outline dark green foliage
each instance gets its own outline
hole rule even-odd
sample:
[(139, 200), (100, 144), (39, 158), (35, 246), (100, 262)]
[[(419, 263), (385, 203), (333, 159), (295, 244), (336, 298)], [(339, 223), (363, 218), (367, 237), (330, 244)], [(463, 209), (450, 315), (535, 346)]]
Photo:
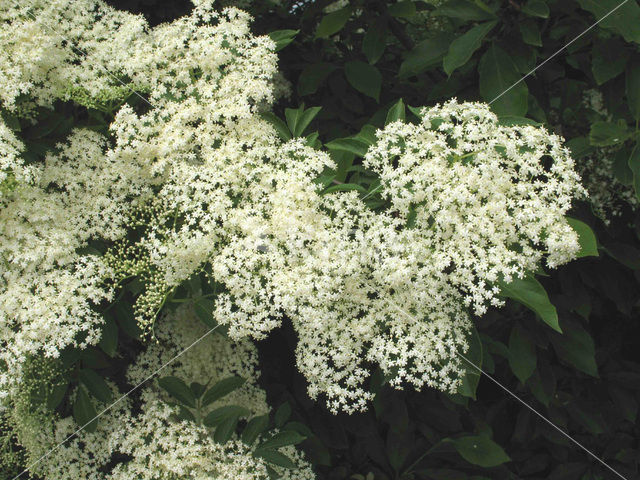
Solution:
[(95, 432), (97, 425), (97, 420), (93, 420), (97, 414), (96, 410), (92, 402), (84, 388), (80, 387), (77, 391), (76, 398), (73, 405), (73, 416), (76, 422), (80, 427), (84, 427), (88, 432)]
[(542, 285), (531, 274), (521, 279), (517, 278), (508, 283), (501, 283), (501, 292), (504, 297), (514, 299), (537, 313), (540, 318), (552, 328), (562, 333), (562, 331), (558, 323), (558, 315), (555, 307), (549, 300), (547, 293)]
[(236, 376), (232, 376), (219, 381), (205, 392), (201, 402), (203, 406), (207, 406), (225, 396), (243, 385), (245, 381), (243, 378)]
[(158, 384), (173, 398), (185, 406), (194, 408), (196, 405), (196, 397), (191, 389), (187, 385), (185, 382), (178, 378), (172, 376), (169, 376), (158, 379)]

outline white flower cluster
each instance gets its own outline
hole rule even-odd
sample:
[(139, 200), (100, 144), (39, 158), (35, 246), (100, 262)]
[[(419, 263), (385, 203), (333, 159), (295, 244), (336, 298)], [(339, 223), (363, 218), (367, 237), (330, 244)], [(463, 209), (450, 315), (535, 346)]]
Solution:
[(469, 320), (452, 287), (444, 280), (432, 275), (424, 276), (420, 269), (421, 259), (412, 252), (412, 232), (399, 230), (400, 225), (390, 216), (376, 214), (368, 209), (355, 193), (332, 194), (319, 199), (324, 216), (310, 212), (303, 217), (306, 229), (290, 227), (290, 232), (297, 231), (297, 236), (287, 258), (286, 268), (273, 272), (270, 280), (298, 334), (297, 359), (298, 367), (310, 383), (309, 392), (312, 397), (325, 393), (332, 411), (363, 410), (372, 396), (366, 385), (372, 366), (378, 364), (397, 386), (406, 381), (418, 388), (425, 384), (451, 392), (455, 391), (461, 370), (454, 350), (466, 351)]
[[(314, 179), (333, 162), (327, 153), (313, 149), (301, 138), (282, 143), (269, 123), (256, 114), (272, 102), (276, 60), (271, 39), (250, 35), (247, 15), (235, 9), (214, 12), (210, 1), (200, 0), (190, 16), (150, 29), (141, 18), (115, 11), (97, 0), (37, 2), (32, 20), (25, 7), (2, 7), (0, 13), (14, 35), (1, 38), (9, 52), (31, 47), (36, 69), (20, 55), (0, 68), (0, 78), (20, 87), (0, 92), (5, 108), (28, 111), (18, 100), (27, 94), (34, 105), (46, 106), (59, 97), (94, 106), (125, 98), (124, 90), (99, 64), (145, 92), (154, 108), (119, 107), (107, 138), (87, 130), (77, 130), (39, 165), (31, 181), (17, 184), (0, 213), (1, 258), (0, 333), (5, 385), (28, 357), (41, 353), (54, 358), (66, 345), (84, 346), (98, 342), (102, 320), (95, 306), (112, 298), (114, 284), (135, 275), (144, 286), (134, 308), (141, 327), (149, 334), (166, 301), (179, 286), (203, 270), (218, 289), (212, 314), (234, 340), (263, 338), (286, 317), (299, 335), (297, 361), (313, 397), (326, 394), (331, 410), (362, 410), (372, 395), (365, 385), (372, 366), (379, 365), (395, 387), (405, 382), (455, 392), (463, 372), (455, 352), (466, 352), (471, 310), (481, 315), (490, 304), (499, 305), (497, 283), (536, 269), (545, 257), (549, 267), (568, 261), (578, 252), (577, 236), (563, 219), (574, 197), (582, 193), (572, 162), (559, 137), (532, 126), (501, 126), (485, 104), (451, 102), (423, 111), (420, 124), (394, 123), (381, 130), (364, 163), (379, 176), (388, 205), (383, 211), (371, 211), (354, 191), (323, 194)], [(150, 349), (139, 363), (150, 367), (176, 350), (166, 346), (164, 353)], [(89, 255), (83, 249), (93, 240), (105, 241), (111, 246), (105, 255)], [(180, 346), (188, 327), (180, 326), (158, 341)], [(7, 165), (13, 171), (19, 146), (6, 134)], [(42, 33), (54, 19), (69, 40)], [(44, 38), (36, 45), (14, 43), (14, 38), (26, 38), (35, 31)], [(69, 41), (88, 53), (81, 61), (67, 51)], [(132, 369), (131, 380), (141, 379), (141, 369)], [(192, 363), (190, 374), (208, 367)]]
[(563, 146), (561, 138), (537, 126), (502, 126), (486, 104), (459, 103), (453, 100), (441, 105), (423, 109), (421, 123), (417, 125), (395, 122), (378, 134), (378, 142), (367, 152), (365, 164), (381, 176), (384, 196), (390, 201), (390, 209), (416, 232), (412, 247), (425, 263), (448, 277), (448, 281), (463, 292), (466, 304), (473, 306), (475, 314), (484, 314), (487, 303), (498, 304), (496, 283), (501, 280), (508, 282), (528, 271), (535, 271), (544, 257), (548, 266), (552, 268), (574, 258), (579, 249), (578, 238), (564, 217), (575, 197), (585, 194), (567, 148)]
[[(102, 318), (92, 306), (111, 298), (111, 290), (102, 280), (110, 275), (107, 265), (100, 256), (83, 254), (79, 251), (93, 235), (108, 239), (123, 232), (113, 224), (120, 211), (118, 204), (123, 198), (116, 193), (120, 185), (116, 175), (106, 167), (103, 151), (104, 141), (97, 134), (87, 131), (77, 131), (57, 155), (50, 155), (43, 164), (32, 166), (33, 176), (31, 182), (17, 182), (0, 210), (0, 256), (3, 262), (0, 268), (0, 340), (2, 347), (0, 358), (6, 366), (11, 377), (15, 377), (20, 365), (30, 356), (41, 353), (55, 358), (63, 348), (72, 344), (84, 346), (98, 342)], [(1, 382), (6, 386), (6, 376)]]
[[(168, 403), (171, 399), (155, 380), (144, 385), (139, 399), (126, 398), (100, 418), (95, 432), (84, 431), (35, 466), (33, 473), (57, 480), (128, 480), (134, 478), (144, 480), (206, 479), (211, 480), (266, 480), (270, 478), (265, 460), (252, 455), (254, 446), (243, 444), (235, 434), (227, 443), (221, 444), (214, 441), (208, 428), (188, 420), (180, 420), (176, 417), (177, 409)], [(268, 413), (265, 393), (257, 385), (257, 351), (248, 339), (235, 344), (215, 333), (206, 337), (163, 370), (159, 376), (174, 375), (187, 383), (196, 382), (212, 385), (231, 375), (241, 375), (247, 382), (235, 391), (210, 405), (207, 410), (231, 404), (247, 408), (253, 416)], [(130, 368), (128, 376), (133, 383), (149, 376), (149, 368), (156, 368), (170, 356), (190, 345), (207, 331), (189, 307), (183, 307), (159, 320), (158, 331), (159, 343), (152, 343)], [(26, 447), (27, 463), (35, 461), (78, 428), (70, 417), (62, 419), (47, 414), (30, 412), (27, 406), (21, 403), (12, 413), (11, 419), (19, 440)], [(297, 469), (287, 470), (272, 466), (286, 480), (311, 480), (315, 477), (308, 463), (296, 449), (288, 445), (280, 450), (297, 464)], [(113, 387), (114, 398), (123, 394)]]
[(34, 170), (28, 166), (25, 166), (20, 154), (24, 148), (23, 144), (0, 117), (0, 209), (4, 206), (10, 196), (12, 191), (21, 183), (31, 183), (34, 179)]
[[(221, 379), (234, 375), (246, 379), (245, 384), (222, 399), (214, 402), (201, 412), (204, 415), (215, 408), (228, 404), (239, 405), (247, 408), (255, 415), (262, 415), (269, 412), (265, 393), (257, 384), (259, 375), (257, 350), (253, 343), (247, 338), (237, 341), (230, 341), (217, 332), (206, 335), (209, 328), (201, 322), (195, 314), (191, 305), (182, 305), (174, 312), (168, 313), (158, 323), (156, 330), (156, 341), (150, 343), (146, 350), (139, 354), (127, 371), (127, 379), (132, 386), (142, 383), (152, 372), (156, 371), (174, 358), (167, 370), (163, 370), (159, 376), (174, 375), (188, 384), (195, 382), (211, 386)], [(160, 391), (155, 394), (167, 402), (170, 398), (165, 392)], [(204, 336), (202, 340), (194, 344), (194, 342)]]
[(200, 104), (210, 103), (210, 115), (231, 118), (238, 113), (245, 113), (253, 103), (271, 99), (272, 94), (269, 82), (276, 74), (272, 43), (268, 37), (256, 37), (249, 34), (249, 15), (235, 8), (228, 8), (220, 12), (214, 10), (214, 0), (197, 0), (191, 15), (150, 29), (142, 16), (116, 10), (99, 0), (65, 1), (31, 0), (27, 2), (4, 2), (0, 8), (0, 19), (4, 24), (0, 37), (0, 98), (4, 108), (28, 113), (35, 106), (52, 106), (55, 99), (73, 100), (94, 107), (107, 109), (132, 94), (130, 90), (150, 92), (149, 100), (155, 105), (197, 95)]
[[(124, 259), (125, 266), (106, 257), (81, 253), (91, 239), (122, 242), (137, 212), (156, 209), (158, 219), (180, 217), (179, 229), (152, 224), (144, 247), (149, 247), (139, 269), (152, 264), (156, 271), (152, 276), (162, 287), (151, 286), (147, 311), (157, 307), (167, 289), (189, 276), (225, 238), (216, 238), (225, 228), (212, 229), (233, 209), (234, 196), (243, 194), (243, 185), (252, 182), (264, 160), (275, 155), (275, 131), (253, 113), (272, 100), (271, 80), (276, 72), (276, 60), (271, 39), (249, 35), (249, 17), (235, 8), (216, 13), (208, 1), (198, 1), (192, 15), (150, 30), (140, 17), (113, 10), (98, 0), (34, 2), (30, 5), (2, 4), (0, 15), (3, 21), (2, 54), (9, 57), (0, 66), (3, 87), (19, 89), (1, 92), (3, 107), (21, 112), (15, 101), (26, 94), (37, 105), (48, 106), (56, 99), (77, 98), (67, 92), (69, 85), (82, 86), (86, 97), (100, 102), (106, 90), (123, 87), (100, 66), (143, 86), (156, 109), (139, 115), (129, 107), (121, 108), (111, 128), (113, 138), (108, 140), (89, 130), (77, 130), (43, 162), (22, 170), (17, 156), (22, 146), (4, 124), (0, 130), (0, 147), (3, 187), (10, 175), (17, 179), (0, 212), (0, 269), (0, 339), (7, 371), (1, 378), (5, 397), (9, 378), (18, 378), (19, 367), (29, 355), (41, 353), (55, 358), (66, 345), (84, 346), (98, 342), (102, 318), (93, 306), (111, 298), (112, 290), (105, 280), (118, 278), (133, 259)], [(78, 58), (72, 45), (87, 53)], [(140, 312), (146, 314), (144, 298)]]
[(275, 273), (271, 279), (299, 335), (298, 366), (310, 382), (310, 395), (326, 394), (332, 410), (362, 410), (372, 395), (365, 386), (371, 365), (379, 365), (396, 387), (406, 382), (418, 388), (425, 384), (454, 393), (463, 370), (456, 352), (466, 352), (470, 322), (467, 306), (480, 316), (489, 305), (500, 305), (499, 282), (508, 282), (538, 268), (544, 258), (550, 268), (572, 259), (579, 250), (577, 235), (564, 219), (573, 198), (583, 193), (569, 153), (558, 137), (533, 126), (501, 126), (486, 104), (458, 103), (454, 100), (443, 105), (423, 110), (420, 124), (396, 122), (379, 131), (366, 156), (365, 165), (381, 176), (382, 194), (389, 206), (381, 212), (370, 211), (355, 193), (327, 195), (321, 199), (321, 211), (329, 212), (329, 217), (305, 213), (304, 223), (313, 229), (288, 228), (288, 232), (301, 232), (292, 238), (306, 248), (288, 248), (287, 267)]

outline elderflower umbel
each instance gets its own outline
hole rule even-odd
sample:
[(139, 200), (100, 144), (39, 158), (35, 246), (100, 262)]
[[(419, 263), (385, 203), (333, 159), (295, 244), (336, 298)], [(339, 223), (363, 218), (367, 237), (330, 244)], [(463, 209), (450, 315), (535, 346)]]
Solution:
[(502, 126), (486, 104), (462, 103), (453, 100), (441, 105), (423, 109), (419, 125), (395, 122), (378, 133), (377, 143), (367, 152), (365, 165), (380, 174), (384, 195), (391, 203), (390, 209), (407, 222), (411, 215), (418, 242), (428, 244), (429, 260), (447, 275), (449, 282), (463, 292), (466, 304), (472, 305), (477, 315), (485, 312), (487, 303), (499, 304), (494, 286), (501, 279), (507, 282), (537, 268), (543, 259), (551, 269), (574, 258), (579, 249), (577, 234), (569, 226), (564, 216), (570, 208), (573, 199), (584, 194), (569, 151), (562, 143), (562, 139), (540, 127), (526, 125)]
[[(140, 479), (265, 480), (270, 478), (265, 460), (252, 455), (255, 444), (246, 445), (235, 434), (228, 442), (221, 444), (214, 441), (209, 428), (190, 420), (178, 420), (171, 398), (153, 379), (142, 386), (139, 399), (125, 398), (99, 418), (95, 433), (84, 430), (72, 439), (50, 452), (52, 448), (78, 429), (71, 417), (61, 418), (51, 412), (33, 411), (26, 402), (19, 402), (9, 414), (10, 425), (25, 450), (29, 464), (48, 452), (48, 456), (32, 467), (33, 473), (56, 480), (117, 480)], [(230, 375), (241, 375), (246, 381), (243, 386), (207, 407), (207, 411), (226, 405), (238, 405), (248, 409), (252, 416), (268, 413), (265, 393), (257, 384), (257, 350), (249, 340), (234, 343), (214, 332), (205, 338), (163, 369), (159, 376), (175, 376), (188, 383), (197, 382), (211, 386)], [(142, 352), (128, 371), (128, 379), (136, 384), (147, 378), (151, 369), (156, 369), (208, 331), (189, 306), (184, 306), (164, 316), (158, 322), (158, 343), (151, 343), (146, 351)], [(313, 480), (315, 476), (310, 465), (292, 445), (279, 450), (291, 459), (298, 468), (289, 470), (271, 465), (285, 480)], [(110, 385), (115, 399), (123, 394), (115, 386)]]

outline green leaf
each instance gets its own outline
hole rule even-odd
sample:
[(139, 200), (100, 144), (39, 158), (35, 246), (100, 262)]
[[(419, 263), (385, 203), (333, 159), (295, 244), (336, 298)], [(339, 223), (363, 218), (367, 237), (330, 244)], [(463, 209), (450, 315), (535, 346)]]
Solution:
[(593, 147), (590, 145), (589, 140), (585, 137), (576, 137), (566, 142), (565, 144), (571, 151), (572, 157), (575, 159), (579, 159), (584, 157), (589, 154), (593, 151)]
[(135, 340), (140, 340), (142, 335), (142, 331), (135, 318), (132, 306), (126, 302), (117, 302), (113, 310), (113, 313), (118, 324), (124, 333)]
[(312, 107), (308, 109), (304, 109), (304, 105), (296, 109), (285, 109), (285, 115), (289, 129), (294, 137), (299, 137), (303, 136), (304, 132), (311, 122), (318, 114), (323, 107)]
[(548, 18), (550, 11), (548, 6), (544, 0), (528, 0), (522, 7), (521, 11), (529, 16), (533, 16), (543, 18)]
[(316, 38), (325, 38), (335, 34), (341, 30), (350, 18), (352, 11), (351, 7), (346, 7), (328, 14), (323, 17), (316, 31)]
[(425, 107), (417, 107), (407, 106), (407, 107), (411, 113), (413, 113), (417, 118), (421, 120), (423, 118), (422, 109)]
[(492, 21), (477, 25), (453, 41), (450, 46), (447, 54), (443, 60), (443, 67), (447, 75), (451, 75), (453, 71), (467, 63), (473, 54), (481, 45), (484, 38), (498, 22), (496, 21)]
[(447, 32), (443, 32), (432, 38), (424, 40), (415, 46), (406, 56), (400, 67), (398, 74), (400, 78), (406, 78), (420, 73), (439, 64), (447, 53), (450, 45), (453, 39), (453, 34)]
[(179, 413), (176, 415), (179, 420), (183, 420), (192, 422), (196, 422), (196, 419), (193, 413), (187, 408), (181, 405), (178, 405)]
[(498, 124), (506, 126), (522, 125), (543, 126), (540, 122), (524, 117), (520, 117), (509, 115), (500, 116)]
[(189, 387), (193, 393), (196, 398), (200, 398), (205, 392), (206, 390), (206, 386), (201, 384), (201, 383), (196, 382), (192, 382)]
[(640, 199), (640, 142), (637, 142), (634, 147), (632, 151), (628, 161), (628, 165), (631, 170), (633, 174), (633, 184), (637, 199)]
[(95, 432), (97, 428), (97, 419), (92, 421), (97, 415), (96, 411), (87, 393), (83, 387), (78, 387), (77, 394), (73, 406), (73, 415), (74, 419), (79, 426), (82, 427), (89, 432)]
[(247, 445), (252, 445), (258, 437), (260, 435), (268, 428), (269, 422), (269, 415), (263, 415), (256, 417), (252, 418), (247, 424), (242, 434), (242, 439)]
[(547, 294), (542, 285), (530, 273), (523, 278), (515, 278), (508, 285), (500, 281), (501, 295), (515, 300), (532, 310), (546, 323), (558, 332), (562, 332), (559, 325), (557, 312), (555, 306), (551, 304)]
[(204, 395), (202, 399), (202, 405), (207, 406), (220, 399), (242, 386), (247, 381), (243, 378), (238, 376), (231, 376), (219, 381), (208, 390)]
[(269, 33), (269, 37), (276, 43), (275, 51), (277, 52), (281, 50), (292, 42), (297, 34), (301, 31), (299, 30), (280, 30)]
[(416, 7), (414, 2), (409, 0), (401, 0), (396, 3), (388, 4), (387, 10), (390, 15), (394, 17), (408, 18), (416, 14)]
[(116, 353), (118, 344), (118, 327), (113, 317), (109, 316), (105, 316), (105, 323), (102, 330), (102, 334), (100, 339), (99, 346), (105, 353), (111, 357), (114, 357)]
[(284, 446), (291, 445), (295, 445), (305, 440), (307, 438), (296, 431), (290, 430), (285, 430), (287, 431), (282, 431), (275, 434), (271, 437), (258, 445), (257, 449), (276, 449)]
[(331, 150), (336, 150), (349, 152), (354, 154), (360, 157), (364, 157), (369, 147), (369, 145), (360, 140), (356, 140), (355, 138), (342, 138), (333, 140), (325, 144), (325, 147)]
[(199, 298), (194, 304), (194, 310), (198, 318), (206, 325), (211, 328), (218, 326), (213, 316), (213, 312), (215, 308), (215, 302), (208, 298)]
[(636, 122), (640, 121), (640, 60), (633, 61), (627, 66), (625, 82), (626, 84), (626, 91), (627, 103), (632, 114)]
[(401, 98), (389, 108), (385, 122), (385, 125), (397, 121), (405, 121), (405, 106), (403, 100)]
[(275, 450), (254, 450), (254, 456), (261, 458), (270, 463), (274, 465), (289, 469), (296, 469), (297, 467), (295, 463), (287, 456)]
[(619, 0), (577, 0), (582, 8), (590, 12), (599, 20), (606, 16), (607, 17), (598, 24), (602, 28), (609, 29), (623, 36), (626, 41), (640, 43), (640, 16), (640, 8), (635, 0), (628, 1), (624, 2)]
[(548, 407), (554, 397), (556, 388), (556, 380), (552, 367), (542, 358), (538, 360), (538, 365), (532, 376), (528, 379), (527, 384), (538, 401)]
[(493, 467), (504, 463), (510, 461), (509, 457), (500, 446), (485, 436), (467, 436), (451, 440), (454, 447), (463, 458), (472, 464), (487, 468)]
[(298, 80), (297, 89), (299, 95), (303, 96), (315, 93), (321, 84), (337, 67), (329, 63), (315, 63), (307, 66), (302, 72)]
[(178, 378), (173, 376), (169, 376), (158, 379), (158, 384), (174, 398), (184, 405), (194, 408), (195, 406), (195, 397), (191, 389), (187, 386), (185, 382)]
[(595, 42), (592, 51), (592, 55), (591, 70), (598, 86), (620, 75), (625, 69), (629, 57), (629, 53), (622, 42), (614, 38), (607, 39)]
[(515, 324), (511, 331), (509, 342), (509, 364), (513, 372), (523, 385), (534, 371), (536, 367), (537, 360), (535, 344), (531, 340), (528, 335), (519, 324)]
[(343, 185), (349, 173), (349, 169), (353, 166), (354, 156), (352, 153), (341, 150), (331, 150), (331, 156), (334, 160), (336, 164), (335, 175), (325, 183), (324, 188), (327, 188), (333, 181)]
[[(311, 437), (306, 440), (304, 448), (305, 454), (312, 464), (318, 466), (332, 466), (332, 456), (327, 447), (318, 437)], [(370, 476), (367, 480), (371, 480)]]
[(297, 432), (304, 437), (310, 437), (314, 436), (312, 430), (305, 424), (300, 422), (294, 421), (289, 421), (283, 426), (283, 430), (289, 430)]
[(377, 68), (365, 62), (359, 61), (350, 61), (345, 64), (344, 69), (345, 75), (349, 83), (358, 91), (374, 99), (378, 102), (382, 84), (382, 76)]
[(522, 37), (524, 43), (535, 46), (542, 46), (542, 42), (540, 32), (540, 30), (536, 21), (532, 19), (527, 19), (519, 22), (519, 26)]
[(237, 427), (238, 423), (238, 416), (231, 416), (221, 421), (217, 426), (213, 437), (216, 442), (222, 444), (228, 442), (235, 431)]
[(563, 318), (564, 335), (551, 334), (550, 338), (556, 352), (560, 358), (583, 372), (598, 378), (598, 371), (595, 359), (595, 348), (593, 340), (589, 333), (583, 328), (581, 324), (568, 318)]
[(377, 128), (373, 125), (365, 124), (357, 134), (352, 137), (352, 138), (361, 142), (369, 146), (373, 145), (376, 141), (376, 134)]
[(291, 134), (286, 124), (279, 118), (271, 112), (264, 112), (260, 114), (262, 118), (271, 124), (275, 129), (278, 134), (282, 140), (287, 141), (291, 139)]
[(633, 150), (631, 146), (628, 145), (615, 152), (613, 163), (611, 170), (614, 175), (615, 179), (623, 185), (628, 186), (633, 186), (633, 173), (629, 167), (629, 158)]
[(287, 401), (278, 408), (275, 414), (274, 419), (275, 426), (280, 429), (286, 422), (290, 418), (292, 411), (290, 404)]
[(577, 255), (578, 258), (588, 256), (599, 256), (596, 236), (589, 226), (583, 222), (574, 218), (566, 217), (568, 223), (574, 231), (578, 234), (579, 238), (580, 250)]
[(278, 471), (277, 471), (270, 465), (265, 465), (269, 480), (281, 480), (282, 476)]
[(627, 130), (626, 125), (608, 122), (599, 121), (592, 123), (590, 131), (589, 138), (591, 145), (598, 146), (609, 146), (623, 143), (629, 137), (629, 133)]
[(476, 391), (480, 379), (481, 373), (476, 367), (482, 368), (483, 358), (483, 349), (482, 342), (476, 328), (472, 326), (469, 342), (469, 349), (463, 356), (475, 365), (470, 365), (467, 361), (463, 359), (462, 364), (466, 370), (457, 393), (463, 396), (476, 399)]
[(495, 19), (497, 17), (493, 13), (482, 8), (471, 1), (463, 0), (449, 0), (434, 11), (432, 15), (447, 16), (445, 17), (456, 18), (465, 21), (479, 21)]
[(102, 377), (93, 370), (84, 368), (78, 372), (78, 379), (86, 386), (88, 390), (95, 398), (104, 403), (109, 403), (112, 399), (112, 392)]
[(636, 270), (640, 269), (640, 250), (628, 244), (618, 242), (614, 242), (608, 244), (603, 250), (609, 255), (617, 261), (631, 269)]
[(522, 77), (506, 52), (494, 44), (485, 53), (480, 60), (479, 69), (479, 87), (481, 95), (491, 104), (493, 110), (499, 115), (510, 115), (524, 117), (528, 108), (528, 89), (524, 81), (520, 81)]
[(250, 411), (244, 407), (236, 405), (227, 405), (215, 409), (207, 414), (203, 421), (204, 425), (208, 427), (213, 427), (218, 425), (230, 418), (248, 417), (250, 415)]
[(365, 34), (362, 45), (362, 51), (370, 64), (375, 64), (382, 56), (386, 48), (387, 34), (386, 26), (379, 21), (372, 24)]
[(315, 149), (319, 149), (322, 147), (322, 143), (319, 139), (319, 133), (316, 131), (305, 136), (306, 141), (306, 145), (311, 147)]
[(68, 382), (64, 381), (63, 383), (59, 383), (53, 386), (47, 398), (47, 409), (53, 410), (57, 408), (63, 400), (66, 393), (68, 389)]
[(80, 355), (82, 363), (84, 368), (101, 369), (111, 367), (107, 357), (105, 355), (100, 349), (94, 348), (90, 348), (82, 351)]

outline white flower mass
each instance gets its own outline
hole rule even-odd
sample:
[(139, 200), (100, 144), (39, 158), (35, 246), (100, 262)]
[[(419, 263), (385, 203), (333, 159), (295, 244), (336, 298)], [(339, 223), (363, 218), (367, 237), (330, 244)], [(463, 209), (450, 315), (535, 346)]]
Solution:
[[(211, 1), (198, 0), (191, 15), (151, 29), (141, 16), (116, 11), (98, 0), (55, 0), (0, 6), (0, 99), (3, 108), (29, 121), (39, 108), (51, 108), (59, 99), (102, 110), (119, 104), (107, 136), (78, 127), (39, 163), (22, 161), (24, 146), (8, 126), (0, 123), (0, 363), (0, 399), (11, 414), (19, 440), (33, 460), (76, 428), (72, 420), (26, 413), (22, 392), (29, 383), (24, 366), (37, 357), (53, 363), (67, 347), (85, 348), (99, 342), (104, 322), (100, 307), (114, 300), (121, 282), (135, 276), (144, 285), (134, 305), (135, 317), (150, 343), (127, 372), (132, 385), (187, 346), (195, 331), (206, 332), (185, 310), (169, 318), (162, 310), (167, 299), (180, 285), (202, 271), (219, 287), (212, 319), (227, 327), (233, 348), (215, 336), (198, 346), (172, 368), (191, 382), (233, 371), (252, 379), (234, 400), (259, 415), (268, 411), (264, 394), (257, 386), (257, 354), (253, 344), (287, 320), (298, 334), (297, 367), (307, 380), (310, 397), (324, 396), (331, 411), (365, 410), (373, 396), (367, 380), (378, 366), (396, 388), (428, 386), (454, 394), (464, 372), (456, 352), (466, 352), (473, 316), (501, 304), (498, 285), (545, 265), (552, 268), (576, 257), (579, 239), (564, 217), (573, 199), (585, 194), (562, 139), (537, 126), (502, 126), (486, 104), (450, 102), (423, 109), (418, 123), (394, 122), (379, 130), (363, 165), (379, 176), (384, 207), (373, 211), (356, 192), (324, 193), (316, 177), (335, 166), (329, 154), (298, 137), (285, 143), (259, 114), (270, 109), (279, 82), (273, 40), (251, 35), (249, 15), (232, 7), (218, 12)], [(84, 433), (38, 467), (46, 478), (267, 478), (266, 467), (235, 437), (226, 445), (215, 444), (203, 427), (172, 421), (173, 410), (156, 386), (143, 392), (141, 413), (133, 413), (128, 403), (109, 413), (96, 433)], [(302, 469), (286, 473), (290, 479), (314, 478), (309, 466), (291, 446), (288, 451)], [(117, 465), (107, 477), (97, 473), (117, 451), (131, 460)], [(151, 103), (138, 108), (123, 102), (134, 88)], [(94, 240), (109, 245), (105, 255), (87, 249)]]

